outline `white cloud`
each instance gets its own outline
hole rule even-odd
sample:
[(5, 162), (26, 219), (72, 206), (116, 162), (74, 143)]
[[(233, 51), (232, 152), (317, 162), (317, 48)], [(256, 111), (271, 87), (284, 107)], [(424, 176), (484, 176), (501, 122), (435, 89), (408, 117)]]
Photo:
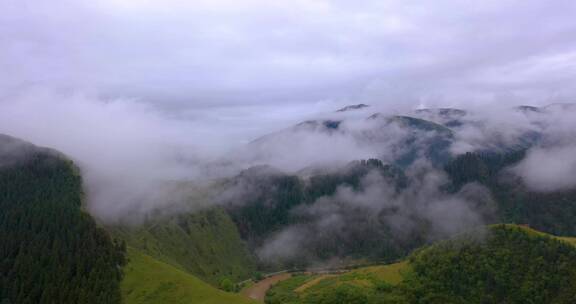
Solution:
[(515, 173), (522, 177), (527, 186), (532, 190), (546, 192), (551, 191), (566, 190), (573, 189), (576, 185), (576, 146), (561, 146), (563, 147), (543, 148), (538, 148), (532, 149), (525, 159), (520, 164), (513, 168)]

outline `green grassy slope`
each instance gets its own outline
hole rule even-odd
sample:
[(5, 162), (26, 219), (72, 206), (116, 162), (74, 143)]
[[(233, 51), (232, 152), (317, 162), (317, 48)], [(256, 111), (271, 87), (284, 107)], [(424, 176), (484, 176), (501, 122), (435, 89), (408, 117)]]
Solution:
[(337, 275), (328, 275), (320, 276), (306, 284), (298, 288), (296, 291), (303, 295), (318, 292), (344, 284), (349, 284), (361, 287), (373, 287), (383, 282), (388, 284), (395, 285), (402, 281), (402, 274), (408, 271), (408, 262), (401, 262), (392, 264), (366, 267), (361, 268)]
[(266, 299), (268, 304), (280, 304), (301, 303), (307, 298), (313, 297), (317, 294), (327, 293), (331, 292), (344, 285), (357, 287), (363, 290), (367, 293), (372, 289), (378, 286), (387, 285), (393, 286), (399, 284), (403, 278), (403, 274), (410, 270), (407, 262), (393, 263), (395, 264), (373, 266), (358, 268), (342, 274), (296, 275), (289, 279), (281, 282), (274, 286), (269, 292)]
[(207, 210), (178, 216), (148, 224), (137, 228), (117, 227), (113, 229), (114, 234), (126, 240), (128, 245), (159, 260), (186, 271), (214, 285), (218, 284), (222, 279), (227, 278), (233, 282), (237, 282), (253, 276), (256, 268), (255, 263), (240, 237), (234, 224), (226, 212), (219, 208), (215, 208)]
[(123, 303), (128, 304), (242, 304), (256, 303), (238, 294), (227, 293), (213, 287), (208, 284), (184, 271), (166, 263), (157, 260), (130, 247), (128, 253), (129, 262), (124, 269), (125, 276), (122, 282), (121, 287)]

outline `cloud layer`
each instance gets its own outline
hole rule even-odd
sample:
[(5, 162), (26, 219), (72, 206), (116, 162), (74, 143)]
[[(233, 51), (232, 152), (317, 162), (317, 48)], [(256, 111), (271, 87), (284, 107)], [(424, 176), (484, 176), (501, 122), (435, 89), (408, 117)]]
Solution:
[(107, 94), (151, 99), (158, 102), (191, 105), (309, 102), (325, 99), (336, 100), (364, 99), (368, 102), (480, 103), (495, 100), (512, 102), (548, 99), (564, 100), (575, 96), (570, 85), (576, 76), (576, 24), (572, 19), (576, 4), (571, 0), (547, 1), (543, 0), (469, 1), (444, 0), (431, 2), (390, 0), (384, 1), (301, 0), (297, 1), (231, 0), (194, 1), (114, 0), (88, 0), (28, 1), (6, 0), (0, 3), (0, 66), (4, 72), (0, 82), (1, 88), (19, 88), (33, 84), (72, 88), (94, 89)]

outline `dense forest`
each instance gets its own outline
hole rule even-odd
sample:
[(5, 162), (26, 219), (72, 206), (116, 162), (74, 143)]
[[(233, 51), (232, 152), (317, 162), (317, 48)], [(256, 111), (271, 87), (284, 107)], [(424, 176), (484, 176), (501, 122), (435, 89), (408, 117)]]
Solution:
[(113, 241), (105, 231), (98, 227), (92, 218), (82, 210), (82, 182), (76, 167), (63, 156), (51, 150), (38, 148), (6, 136), (0, 136), (0, 303), (5, 304), (84, 304), (121, 303), (119, 285), (122, 278), (120, 266), (124, 264), (125, 247), (123, 243)]
[(279, 172), (267, 166), (261, 166), (248, 169), (242, 172), (225, 186), (232, 194), (227, 202), (227, 210), (236, 224), (243, 239), (247, 240), (252, 248), (259, 246), (266, 237), (276, 230), (295, 222), (295, 218), (291, 215), (291, 210), (301, 204), (305, 203), (304, 186), (297, 176), (289, 175)]
[(520, 227), (503, 225), (497, 225), (488, 231), (485, 237), (468, 233), (453, 240), (445, 241), (416, 253), (410, 260), (412, 271), (405, 280), (404, 285), (406, 297), (409, 303), (572, 303), (576, 297), (576, 250), (573, 245)]
[[(227, 204), (227, 210), (238, 227), (242, 237), (247, 240), (251, 250), (257, 250), (271, 235), (291, 225), (312, 225), (313, 219), (310, 215), (299, 211), (302, 207), (309, 206), (321, 197), (333, 195), (339, 187), (345, 186), (357, 191), (363, 191), (365, 186), (361, 181), (369, 174), (374, 174), (381, 178), (383, 183), (391, 184), (396, 191), (400, 191), (407, 186), (408, 181), (402, 170), (394, 166), (385, 164), (377, 158), (352, 162), (343, 167), (333, 171), (316, 173), (304, 179), (296, 175), (287, 175), (269, 168), (256, 167), (243, 172), (226, 186), (232, 189), (242, 188), (247, 194), (234, 196), (235, 201)], [(276, 267), (299, 267), (309, 263), (308, 259), (328, 259), (334, 257), (345, 258), (349, 257), (362, 258), (370, 257), (376, 259), (395, 259), (405, 255), (424, 241), (414, 233), (414, 238), (394, 237), (386, 223), (378, 220), (371, 221), (368, 226), (364, 211), (341, 204), (340, 208), (349, 208), (346, 212), (349, 222), (358, 222), (358, 225), (348, 225), (345, 231), (330, 232), (326, 231), (320, 232), (306, 243), (307, 256), (297, 256)]]
[(452, 185), (454, 192), (468, 182), (477, 182), (489, 188), (498, 206), (498, 218), (496, 222), (527, 224), (536, 229), (556, 235), (576, 235), (576, 194), (576, 190), (571, 190), (547, 192), (540, 192), (532, 191), (525, 186), (519, 178), (506, 171), (523, 159), (526, 153), (525, 149), (503, 153), (467, 153), (456, 158), (445, 167), (452, 181)]

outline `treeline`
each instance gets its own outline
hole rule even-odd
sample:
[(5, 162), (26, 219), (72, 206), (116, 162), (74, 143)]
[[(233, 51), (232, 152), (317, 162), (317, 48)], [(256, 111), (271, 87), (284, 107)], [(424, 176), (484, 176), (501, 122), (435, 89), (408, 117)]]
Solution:
[(119, 284), (122, 277), (121, 267), (124, 263), (125, 244), (118, 242), (114, 242), (105, 231), (99, 228), (91, 217), (82, 210), (82, 200), (81, 179), (74, 165), (56, 152), (22, 144), (11, 138), (2, 137), (0, 143), (0, 160), (4, 161), (0, 166), (0, 304), (56, 304), (121, 303)]

